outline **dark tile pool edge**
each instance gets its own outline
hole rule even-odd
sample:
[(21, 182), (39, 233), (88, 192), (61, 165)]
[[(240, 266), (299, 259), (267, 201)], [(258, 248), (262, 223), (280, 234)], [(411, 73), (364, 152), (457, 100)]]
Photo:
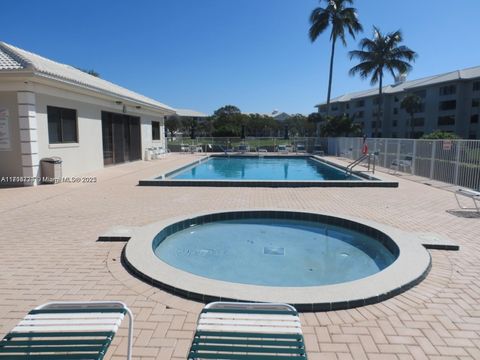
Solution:
[(191, 187), (267, 187), (272, 188), (315, 187), (370, 187), (393, 188), (399, 188), (399, 182), (385, 181), (349, 181), (345, 180), (315, 181), (272, 181), (238, 180), (234, 181), (226, 180), (175, 180), (153, 179), (148, 179), (146, 180), (140, 180), (138, 185), (142, 186)]
[[(294, 211), (264, 210), (250, 210), (246, 211), (227, 211), (187, 218), (164, 227), (162, 231), (167, 232), (162, 236), (168, 236), (169, 232), (188, 227), (192, 224), (206, 223), (218, 220), (235, 219), (239, 217), (249, 218), (252, 214), (257, 215), (270, 216), (281, 219), (285, 218), (296, 219), (296, 218), (314, 221), (323, 221), (328, 224), (346, 227), (372, 236), (390, 249), (394, 254), (399, 251), (396, 243), (384, 232), (368, 225), (347, 219), (329, 215), (313, 213), (306, 213)], [(373, 304), (385, 301), (406, 291), (417, 285), (427, 277), (432, 267), (431, 255), (428, 251), (428, 264), (419, 274), (400, 286), (365, 298), (332, 302), (306, 303), (299, 303), (291, 302), (300, 312), (318, 312), (344, 310)], [(227, 297), (215, 296), (187, 290), (168, 284), (150, 276), (137, 269), (134, 264), (130, 263), (126, 254), (127, 244), (122, 250), (121, 262), (130, 274), (150, 285), (182, 298), (203, 303), (207, 303), (215, 301), (232, 301), (236, 302), (259, 301), (254, 299), (238, 299)]]
[[(353, 172), (354, 175), (362, 179), (362, 181), (354, 180), (307, 180), (303, 181), (295, 180), (208, 180), (204, 179), (200, 180), (196, 180), (170, 179), (169, 176), (183, 170), (199, 164), (206, 161), (210, 158), (217, 158), (226, 157), (225, 155), (213, 154), (201, 158), (164, 174), (159, 177), (139, 180), (138, 186), (193, 187), (253, 187), (276, 188), (293, 188), (316, 187), (368, 187), (391, 188), (398, 188), (400, 183), (393, 181), (383, 181), (362, 172)], [(307, 155), (269, 155), (270, 158), (283, 158), (287, 157), (294, 158), (309, 158), (341, 170), (345, 170), (345, 168), (337, 164), (314, 155)], [(234, 155), (240, 157), (250, 157), (255, 158), (259, 156), (255, 155)]]
[[(292, 304), (299, 312), (322, 312), (344, 310), (370, 305), (382, 302), (400, 294), (412, 288), (422, 282), (428, 275), (432, 267), (431, 261), (428, 268), (417, 278), (401, 287), (392, 290), (388, 292), (379, 294), (368, 298), (330, 303), (314, 303), (310, 304), (306, 303)], [(225, 297), (214, 296), (187, 291), (183, 289), (177, 288), (162, 282), (147, 275), (136, 269), (128, 260), (125, 254), (126, 246), (122, 249), (121, 259), (121, 263), (130, 274), (136, 278), (152, 286), (176, 296), (189, 300), (206, 304), (217, 301), (242, 302), (248, 301)], [(251, 302), (259, 302), (254, 300), (248, 300)]]

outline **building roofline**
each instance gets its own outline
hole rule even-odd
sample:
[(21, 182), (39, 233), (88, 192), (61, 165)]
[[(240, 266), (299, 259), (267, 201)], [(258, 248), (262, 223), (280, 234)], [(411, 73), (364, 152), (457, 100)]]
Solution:
[[(480, 66), (475, 66), (467, 68), (448, 72), (436, 75), (428, 76), (417, 79), (409, 80), (399, 84), (393, 84), (387, 85), (382, 88), (385, 94), (391, 94), (400, 93), (407, 90), (414, 89), (436, 84), (449, 83), (447, 82), (468, 80), (480, 78)], [(346, 102), (357, 99), (366, 98), (378, 94), (378, 88), (371, 88), (366, 90), (347, 93), (331, 99), (330, 103), (339, 103)], [(471, 76), (467, 77), (462, 74), (473, 70), (478, 72), (478, 75)], [(441, 80), (450, 75), (456, 75), (456, 78)], [(318, 108), (327, 104), (325, 102), (315, 105), (314, 107)]]
[[(6, 54), (22, 66), (14, 69), (0, 69), (0, 74), (23, 75), (52, 80), (76, 88), (86, 89), (96, 93), (131, 102), (138, 105), (147, 107), (155, 111), (159, 111), (174, 114), (176, 110), (169, 106), (106, 80), (105, 79), (97, 78), (73, 67), (65, 64), (59, 63), (41, 56), (15, 47), (4, 42), (0, 42), (0, 50)], [(35, 66), (35, 63), (28, 57), (30, 55), (39, 61), (43, 61), (54, 68), (57, 72), (51, 71)], [(61, 70), (69, 71), (68, 75), (74, 76), (62, 76)], [(83, 81), (74, 77), (75, 74), (84, 78)]]

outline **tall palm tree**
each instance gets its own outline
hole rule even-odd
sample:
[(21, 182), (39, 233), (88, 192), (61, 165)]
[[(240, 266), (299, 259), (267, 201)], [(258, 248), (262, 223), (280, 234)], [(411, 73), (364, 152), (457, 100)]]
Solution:
[(417, 54), (412, 50), (406, 46), (400, 44), (404, 40), (400, 30), (391, 33), (383, 34), (378, 28), (374, 26), (374, 34), (373, 39), (363, 38), (359, 44), (360, 50), (349, 51), (350, 59), (357, 58), (360, 62), (359, 64), (350, 69), (350, 75), (360, 74), (361, 78), (365, 79), (371, 76), (371, 85), (379, 84), (379, 92), (378, 103), (377, 120), (375, 124), (375, 136), (377, 136), (383, 102), (383, 80), (385, 71), (389, 71), (394, 78), (411, 70), (412, 66), (410, 63), (416, 59)]
[(348, 6), (353, 4), (353, 0), (320, 0), (321, 4), (325, 1), (328, 5), (325, 7), (318, 7), (313, 10), (310, 17), (311, 26), (309, 30), (310, 41), (315, 42), (319, 36), (331, 25), (330, 41), (332, 42), (330, 61), (330, 65), (327, 100), (327, 116), (329, 111), (331, 95), (332, 79), (333, 66), (336, 41), (340, 39), (343, 45), (347, 46), (346, 37), (346, 31), (355, 39), (355, 34), (364, 30), (358, 19), (355, 8)]
[(411, 133), (410, 137), (413, 139), (414, 138), (415, 124), (414, 118), (416, 113), (420, 111), (422, 108), (422, 99), (417, 95), (413, 93), (408, 93), (402, 100), (400, 105), (402, 109), (404, 109), (410, 116), (410, 123)]

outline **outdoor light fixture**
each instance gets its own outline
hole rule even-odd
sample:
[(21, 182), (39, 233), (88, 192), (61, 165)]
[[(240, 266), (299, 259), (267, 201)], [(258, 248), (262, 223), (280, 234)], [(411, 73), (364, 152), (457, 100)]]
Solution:
[(141, 106), (138, 106), (137, 104), (136, 109), (141, 109)]
[(115, 101), (115, 104), (119, 105), (122, 104), (122, 101), (117, 101), (119, 100)]

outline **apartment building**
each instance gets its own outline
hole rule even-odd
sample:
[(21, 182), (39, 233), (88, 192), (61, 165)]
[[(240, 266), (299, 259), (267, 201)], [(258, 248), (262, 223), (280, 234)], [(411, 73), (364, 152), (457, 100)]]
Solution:
[[(413, 137), (417, 138), (437, 130), (452, 132), (465, 139), (480, 139), (480, 66), (409, 81), (401, 77), (395, 84), (384, 87), (381, 122), (378, 126), (378, 134), (374, 134), (377, 119), (378, 103), (378, 88), (342, 95), (331, 100), (329, 115), (338, 115), (347, 114), (354, 118), (355, 122), (361, 125), (364, 133), (370, 137), (412, 138), (411, 117), (401, 106), (402, 99), (409, 93), (414, 93), (422, 99), (422, 105), (414, 117), (414, 128)], [(316, 106), (321, 114), (327, 115), (327, 105), (323, 103)]]

